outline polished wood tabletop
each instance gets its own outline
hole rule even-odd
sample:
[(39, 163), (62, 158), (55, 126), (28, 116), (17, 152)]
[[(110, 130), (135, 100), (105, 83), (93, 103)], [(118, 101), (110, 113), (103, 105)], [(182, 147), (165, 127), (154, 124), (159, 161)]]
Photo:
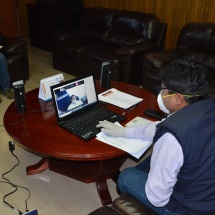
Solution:
[[(58, 126), (52, 101), (46, 102), (38, 98), (39, 89), (38, 88), (26, 93), (26, 110), (23, 114), (16, 111), (14, 102), (11, 103), (7, 109), (4, 116), (4, 124), (7, 131), (15, 141), (16, 141), (27, 149), (40, 154), (45, 157), (37, 164), (27, 167), (27, 175), (36, 174), (41, 172), (48, 168), (54, 171), (76, 179), (88, 183), (93, 182), (97, 182), (98, 189), (100, 196), (103, 205), (111, 203), (111, 200), (107, 190), (106, 179), (112, 177), (121, 166), (127, 157), (127, 153), (121, 150), (99, 141), (94, 138), (88, 141), (83, 140)], [(137, 116), (142, 116), (149, 119), (151, 119), (143, 114), (146, 109), (150, 108), (158, 110), (156, 96), (149, 92), (136, 86), (121, 82), (111, 81), (111, 87), (138, 97), (143, 98), (143, 101), (134, 108), (125, 110), (110, 104), (100, 103), (109, 109), (120, 114), (124, 114), (127, 119), (121, 124), (124, 125)], [(98, 93), (106, 91), (108, 89), (100, 87), (98, 79), (96, 82), (96, 86)], [(80, 168), (82, 168), (82, 172), (80, 172)], [(83, 168), (85, 168), (83, 174)]]
[[(14, 140), (32, 150), (44, 155), (69, 160), (94, 160), (112, 158), (123, 155), (124, 152), (114, 147), (110, 146), (95, 139), (85, 141), (58, 126), (52, 102), (45, 102), (38, 98), (38, 88), (26, 93), (26, 102), (27, 110), (23, 114), (16, 111), (14, 103), (11, 104), (6, 111), (4, 117), (4, 122), (7, 132), (12, 136)], [(111, 87), (115, 88), (124, 92), (131, 93), (129, 94), (145, 99), (131, 111), (119, 108), (112, 105), (106, 105), (107, 108), (117, 112), (122, 115), (125, 111), (126, 121), (121, 124), (125, 124), (137, 116), (142, 116), (147, 117), (142, 113), (149, 107), (157, 109), (157, 104), (155, 95), (152, 94), (147, 91), (132, 85), (124, 83), (112, 81)], [(100, 87), (97, 81), (96, 82), (98, 94), (108, 89)], [(48, 112), (42, 112), (48, 110)]]

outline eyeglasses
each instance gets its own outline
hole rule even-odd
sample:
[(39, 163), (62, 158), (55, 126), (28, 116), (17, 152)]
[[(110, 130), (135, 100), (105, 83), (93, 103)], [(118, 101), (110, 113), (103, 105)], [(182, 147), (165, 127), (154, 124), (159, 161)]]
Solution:
[(165, 87), (156, 86), (157, 93), (159, 94), (163, 93), (164, 88), (165, 89), (169, 89)]

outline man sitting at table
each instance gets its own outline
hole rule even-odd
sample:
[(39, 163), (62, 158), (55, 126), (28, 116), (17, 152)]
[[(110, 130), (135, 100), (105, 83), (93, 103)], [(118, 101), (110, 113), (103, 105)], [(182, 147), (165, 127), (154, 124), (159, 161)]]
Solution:
[(173, 62), (161, 71), (160, 75), (162, 82), (157, 99), (160, 109), (170, 115), (160, 122), (154, 122), (132, 127), (121, 128), (107, 121), (101, 121), (97, 127), (101, 127), (104, 132), (114, 136), (125, 136), (129, 138), (141, 138), (145, 140), (150, 140), (154, 143), (152, 155), (135, 167), (126, 168), (119, 176), (118, 183), (118, 188), (121, 193), (130, 193), (146, 205), (159, 214), (163, 215), (176, 214), (188, 215), (205, 214), (203, 215), (215, 214), (215, 119), (215, 102), (212, 98), (208, 97), (208, 87), (207, 71), (203, 65), (196, 61), (183, 59), (183, 60)]

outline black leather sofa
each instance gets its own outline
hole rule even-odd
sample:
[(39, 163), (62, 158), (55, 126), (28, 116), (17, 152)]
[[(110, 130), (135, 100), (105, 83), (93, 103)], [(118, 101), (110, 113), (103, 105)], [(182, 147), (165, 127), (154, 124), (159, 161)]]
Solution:
[(22, 39), (16, 38), (10, 38), (5, 36), (0, 33), (0, 45), (4, 47), (0, 49), (0, 50), (6, 57), (7, 59), (10, 78), (11, 83), (12, 83), (19, 80), (24, 80), (24, 81), (29, 79), (29, 67), (28, 50), (26, 41)]
[(142, 87), (156, 94), (156, 86), (160, 86), (161, 82), (159, 76), (159, 72), (168, 64), (173, 61), (181, 58), (185, 58), (194, 59), (199, 61), (203, 63), (207, 68), (209, 72), (209, 78), (210, 94), (215, 97), (215, 23), (188, 23), (182, 28), (177, 41), (176, 47), (172, 49), (167, 49), (159, 51), (151, 52), (146, 53), (143, 57), (142, 83)]
[(143, 204), (138, 200), (129, 194), (124, 194), (115, 199), (111, 206), (105, 206), (101, 207), (90, 213), (88, 214), (91, 215), (154, 215), (158, 214), (156, 213), (152, 210)]
[(111, 76), (113, 80), (117, 80), (135, 84), (141, 84), (142, 56), (146, 52), (158, 50), (164, 48), (164, 44), (167, 24), (161, 23), (154, 15), (145, 13), (130, 11), (125, 11), (103, 8), (89, 8), (83, 10), (81, 19), (79, 24), (79, 28), (69, 29), (62, 31), (53, 31), (52, 33), (51, 50), (53, 54), (53, 62), (54, 68), (71, 74), (75, 76), (81, 76), (88, 73), (93, 73), (96, 78), (100, 78), (101, 66), (103, 62), (109, 62), (110, 64)]

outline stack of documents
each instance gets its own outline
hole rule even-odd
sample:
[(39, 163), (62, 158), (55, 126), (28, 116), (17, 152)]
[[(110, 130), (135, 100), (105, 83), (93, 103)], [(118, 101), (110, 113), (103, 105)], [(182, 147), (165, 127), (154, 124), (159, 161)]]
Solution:
[(98, 99), (101, 101), (112, 104), (116, 106), (120, 107), (124, 109), (127, 109), (141, 102), (144, 99), (136, 97), (126, 93), (120, 91), (114, 88), (112, 88), (98, 95)]
[[(148, 148), (151, 144), (151, 142), (140, 139), (132, 138), (118, 137), (114, 137), (107, 134), (103, 132), (99, 132), (101, 133), (97, 134), (97, 139), (105, 143), (120, 149), (130, 154), (136, 158), (139, 159), (141, 156)], [(140, 117), (136, 117), (125, 126), (131, 126), (136, 125), (142, 123), (148, 123), (151, 121)], [(115, 125), (122, 126), (122, 125), (118, 123), (114, 123), (117, 124)]]

